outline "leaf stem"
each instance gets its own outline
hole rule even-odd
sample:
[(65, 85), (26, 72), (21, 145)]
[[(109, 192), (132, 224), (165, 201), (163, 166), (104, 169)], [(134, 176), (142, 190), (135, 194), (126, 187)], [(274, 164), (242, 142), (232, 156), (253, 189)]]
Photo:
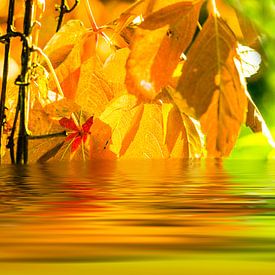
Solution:
[(91, 24), (91, 26), (94, 32), (98, 32), (99, 29), (96, 22), (93, 12), (90, 5), (89, 0), (85, 0), (85, 5), (89, 20)]

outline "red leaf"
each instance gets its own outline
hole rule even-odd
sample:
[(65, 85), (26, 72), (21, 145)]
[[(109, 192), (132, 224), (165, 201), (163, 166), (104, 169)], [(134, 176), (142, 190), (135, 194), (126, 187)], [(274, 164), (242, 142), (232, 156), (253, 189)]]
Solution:
[(71, 148), (71, 152), (75, 152), (81, 143), (82, 139), (82, 138), (80, 135), (76, 137), (72, 143)]
[(82, 128), (85, 134), (88, 133), (89, 133), (89, 131), (93, 123), (93, 116), (91, 116), (82, 126)]
[(73, 139), (77, 137), (78, 135), (79, 137), (79, 132), (75, 132), (71, 134), (66, 137), (65, 141), (68, 141)]
[(70, 119), (67, 118), (63, 118), (59, 120), (59, 124), (63, 127), (71, 130), (79, 132), (79, 129), (71, 117)]

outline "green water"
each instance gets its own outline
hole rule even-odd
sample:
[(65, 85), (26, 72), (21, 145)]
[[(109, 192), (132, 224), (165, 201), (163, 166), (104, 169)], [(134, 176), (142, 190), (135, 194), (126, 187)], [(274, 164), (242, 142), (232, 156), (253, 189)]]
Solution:
[(260, 274), (275, 274), (275, 162), (257, 161), (190, 161), (101, 161), (85, 163), (59, 163), (24, 166), (0, 166), (0, 260), (1, 274), (158, 274)]

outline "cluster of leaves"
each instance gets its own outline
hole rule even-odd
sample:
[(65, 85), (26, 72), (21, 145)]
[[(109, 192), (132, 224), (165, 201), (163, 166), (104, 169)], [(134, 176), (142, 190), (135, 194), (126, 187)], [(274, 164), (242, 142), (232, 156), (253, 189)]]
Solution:
[[(240, 52), (240, 42), (248, 44), (257, 37), (257, 33), (250, 23), (240, 16), (235, 16), (235, 23), (231, 27), (219, 9), (218, 1), (194, 0), (140, 0), (120, 15), (118, 19), (107, 25), (97, 28), (86, 28), (80, 20), (69, 21), (52, 37), (43, 50), (51, 63), (41, 60), (39, 66), (33, 68), (29, 106), (28, 130), (34, 137), (66, 130), (67, 136), (48, 139), (31, 139), (29, 149), (30, 161), (46, 161), (52, 159), (129, 158), (176, 158), (219, 157), (228, 156), (234, 147), (242, 124), (246, 124), (255, 132), (264, 132), (271, 138), (264, 121), (248, 93), (245, 78), (246, 70)], [(103, 37), (113, 47), (113, 53), (103, 62), (98, 55), (98, 40)], [(8, 92), (8, 121), (13, 119), (16, 96), (15, 90), (11, 87)], [(207, 18), (203, 22), (199, 22), (200, 14), (208, 10)]]

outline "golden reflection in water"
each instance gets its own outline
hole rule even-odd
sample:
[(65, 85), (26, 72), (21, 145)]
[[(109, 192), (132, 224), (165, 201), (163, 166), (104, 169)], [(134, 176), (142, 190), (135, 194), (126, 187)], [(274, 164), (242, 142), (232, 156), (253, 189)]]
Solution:
[[(188, 251), (224, 253), (228, 250), (248, 250), (259, 246), (252, 237), (260, 233), (251, 233), (258, 229), (253, 225), (243, 221), (272, 210), (265, 206), (266, 202), (258, 195), (246, 196), (233, 191), (239, 186), (220, 161), (99, 161), (87, 163), (64, 163), (21, 167), (7, 166), (5, 171), (1, 170), (1, 216), (0, 229), (1, 240), (0, 261), (13, 261), (17, 260), (30, 261), (92, 261), (114, 259), (126, 259), (130, 257), (144, 257), (176, 255)], [(266, 240), (262, 237), (261, 246), (268, 245)]]

